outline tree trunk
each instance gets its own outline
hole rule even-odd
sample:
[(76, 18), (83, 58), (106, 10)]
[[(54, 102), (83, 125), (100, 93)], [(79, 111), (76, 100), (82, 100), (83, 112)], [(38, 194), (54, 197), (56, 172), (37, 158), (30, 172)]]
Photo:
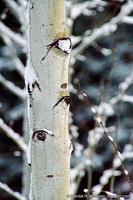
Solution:
[[(23, 171), (22, 182), (23, 184), (22, 189), (22, 193), (28, 200), (30, 188), (30, 179), (31, 169), (27, 162), (27, 158), (25, 153), (23, 153)], [(24, 112), (23, 130), (24, 136), (23, 134), (24, 140), (24, 141), (27, 145), (29, 140), (29, 136), (28, 132), (29, 130), (27, 117), (26, 100), (24, 102), (25, 107), (23, 108), (25, 109)]]
[(67, 34), (65, 10), (65, 0), (41, 0), (32, 0), (29, 4), (29, 54), (28, 63), (25, 72), (25, 79), (28, 97), (28, 111), (30, 131), (30, 138), (28, 154), (28, 161), (31, 166), (31, 176), (30, 199), (39, 200), (64, 200), (69, 198), (66, 196), (70, 194), (70, 163), (71, 145), (68, 132), (68, 115), (70, 100), (68, 89), (68, 66), (70, 55), (71, 45), (71, 41)]

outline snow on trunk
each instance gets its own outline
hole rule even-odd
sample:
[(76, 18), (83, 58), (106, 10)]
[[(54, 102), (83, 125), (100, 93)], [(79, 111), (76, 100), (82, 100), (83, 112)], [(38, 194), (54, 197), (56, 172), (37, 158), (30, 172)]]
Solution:
[(65, 10), (65, 0), (41, 0), (33, 0), (29, 2), (29, 29), (28, 34), (29, 42), (29, 57), (27, 66), (25, 72), (25, 80), (27, 89), (28, 105), (28, 112), (30, 131), (30, 139), (28, 151), (28, 161), (31, 166), (31, 178), (30, 199), (41, 200), (64, 200), (69, 198), (66, 196), (70, 194), (70, 166), (71, 144), (68, 132), (68, 116), (70, 101), (71, 101), (68, 90), (68, 68), (71, 46), (71, 41), (67, 34)]

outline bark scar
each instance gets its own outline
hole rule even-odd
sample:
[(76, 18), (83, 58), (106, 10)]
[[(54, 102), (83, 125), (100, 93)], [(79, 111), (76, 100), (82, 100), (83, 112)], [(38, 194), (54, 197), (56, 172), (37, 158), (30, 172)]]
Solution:
[(52, 137), (56, 136), (52, 133), (53, 132), (47, 129), (43, 129), (41, 130), (37, 130), (33, 132), (32, 139), (33, 141), (37, 141), (40, 140), (41, 141), (45, 141), (47, 137), (48, 136)]
[(35, 131), (32, 136), (32, 139), (34, 142), (39, 141), (43, 141), (43, 143), (46, 139), (46, 132), (42, 130), (37, 130), (39, 131)]
[(70, 53), (72, 46), (71, 39), (68, 37), (64, 37), (57, 39), (57, 40), (50, 44), (46, 46), (47, 48), (47, 52), (46, 53), (41, 60), (41, 64), (43, 61), (47, 56), (52, 47), (54, 47), (62, 51), (67, 54), (71, 54)]
[[(27, 88), (29, 96), (32, 96), (33, 91), (36, 85), (39, 90), (39, 91), (43, 92), (42, 91), (38, 82), (36, 80), (34, 83), (33, 82), (31, 86), (29, 82)], [(32, 90), (31, 88), (32, 86)]]
[(61, 88), (64, 89), (68, 88), (67, 87), (67, 83), (63, 83), (62, 85), (61, 83)]
[(52, 178), (53, 178), (53, 175), (48, 175), (45, 177)]
[(64, 101), (68, 106), (70, 104), (71, 100), (70, 96), (64, 96), (62, 97), (58, 100), (58, 102), (53, 106), (52, 110), (53, 109), (57, 106), (58, 106), (58, 104), (64, 100)]

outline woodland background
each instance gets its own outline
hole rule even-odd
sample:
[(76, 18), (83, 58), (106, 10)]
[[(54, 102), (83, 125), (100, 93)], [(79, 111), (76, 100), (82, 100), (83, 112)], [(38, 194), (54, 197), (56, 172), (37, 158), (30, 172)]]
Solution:
[[(103, 131), (96, 122), (93, 113), (85, 102), (83, 97), (77, 84), (79, 81), (83, 92), (87, 94), (92, 105), (96, 110), (103, 122), (109, 135), (113, 138), (118, 150), (121, 152), (124, 164), (129, 173), (130, 180), (133, 182), (133, 2), (124, 0), (98, 1), (86, 1), (82, 0), (78, 1), (66, 1), (67, 21), (71, 39), (73, 43), (73, 47), (70, 64), (70, 93), (71, 99), (70, 118), (69, 122), (70, 126), (70, 137), (74, 147), (71, 159), (72, 177), (71, 176), (72, 188), (72, 194), (85, 194), (83, 190), (88, 187), (91, 190), (102, 187), (101, 189), (107, 191), (111, 191), (119, 195), (127, 195), (129, 200), (129, 195), (131, 191), (128, 183), (126, 180), (120, 165), (114, 171), (115, 179), (113, 184), (112, 168), (116, 153), (109, 140), (104, 136)], [(2, 127), (3, 122), (21, 136), (23, 136), (24, 129), (28, 131), (26, 127), (26, 105), (25, 84), (23, 76), (16, 67), (17, 63), (14, 58), (18, 58), (23, 67), (26, 66), (27, 54), (26, 49), (16, 42), (5, 33), (6, 39), (4, 40), (4, 33), (1, 28), (0, 42), (0, 117), (3, 121), (0, 124), (0, 181), (7, 184), (12, 190), (21, 192), (22, 188), (23, 166), (23, 157), (22, 150), (18, 146), (5, 132)], [(21, 20), (24, 16), (18, 17), (11, 8), (7, 5), (6, 1), (2, 0), (0, 3), (0, 19), (3, 24), (15, 33), (20, 35), (25, 38), (25, 30)], [(119, 15), (123, 8), (129, 2), (131, 2), (132, 8), (125, 18), (123, 16), (118, 23), (113, 22), (109, 24), (111, 20)], [(0, 199), (5, 200), (10, 200), (14, 198), (1, 189), (0, 192)], [(86, 46), (81, 48), (81, 52), (77, 52), (85, 38), (89, 38), (86, 42)], [(107, 23), (110, 25), (105, 30), (100, 28)], [(22, 9), (21, 0), (15, 3)], [(95, 30), (99, 30), (100, 36), (96, 36)], [(13, 82), (13, 88), (7, 87), (12, 84)], [(94, 41), (91, 41), (91, 37), (94, 37)], [(11, 39), (12, 43), (7, 39)]]

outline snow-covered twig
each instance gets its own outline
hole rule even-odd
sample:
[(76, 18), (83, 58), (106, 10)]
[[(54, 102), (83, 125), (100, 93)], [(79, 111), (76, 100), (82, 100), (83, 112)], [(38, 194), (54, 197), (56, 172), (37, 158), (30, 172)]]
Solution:
[[(78, 165), (71, 169), (71, 188), (72, 194), (76, 194), (78, 190), (80, 183), (84, 175), (83, 171), (84, 172), (87, 166), (87, 168), (89, 167), (90, 169), (93, 164), (92, 160), (92, 156), (94, 148), (94, 145), (95, 147), (102, 136), (103, 138), (103, 131), (101, 127), (96, 127), (95, 129), (90, 131), (88, 135), (89, 135), (88, 140), (89, 146), (90, 147), (83, 150), (81, 162)], [(74, 153), (74, 155), (77, 157), (83, 148), (82, 145), (77, 144), (79, 143), (74, 143), (75, 148)], [(113, 126), (105, 128), (107, 132), (110, 132), (115, 131), (115, 127), (111, 127)], [(81, 173), (78, 172), (80, 171)]]
[(95, 42), (99, 39), (104, 36), (107, 36), (113, 32), (116, 31), (118, 24), (120, 24), (123, 20), (124, 17), (130, 14), (133, 9), (133, 2), (130, 0), (128, 0), (127, 3), (126, 3), (122, 6), (121, 10), (117, 16), (113, 18), (107, 23), (106, 23), (100, 27), (93, 30), (91, 34), (91, 35), (88, 36), (88, 31), (85, 32), (80, 45), (77, 48), (73, 49), (72, 53), (72, 57), (76, 57), (77, 54), (80, 54), (88, 47), (94, 42)]
[(14, 48), (12, 40), (6, 35), (1, 34), (3, 40), (8, 47), (11, 55), (12, 60), (14, 61), (15, 67), (18, 72), (21, 76), (23, 79), (24, 77), (24, 66), (17, 55), (16, 56), (15, 48)]
[(127, 90), (129, 86), (133, 83), (133, 66), (130, 74), (131, 75), (129, 75), (125, 78), (124, 82), (120, 83), (119, 87), (120, 91), (125, 92), (125, 90)]
[(122, 169), (124, 173), (125, 177), (127, 180), (130, 186), (130, 188), (133, 195), (133, 185), (129, 176), (127, 173), (127, 170), (126, 170), (124, 165), (123, 162), (121, 153), (118, 151), (117, 147), (114, 142), (112, 137), (107, 134), (109, 133), (107, 133), (104, 125), (101, 119), (97, 113), (94, 107), (92, 107), (92, 106), (87, 95), (84, 93), (83, 92), (80, 87), (80, 82), (79, 84), (80, 92), (83, 96), (86, 104), (88, 105), (92, 112), (95, 117), (95, 119), (99, 124), (100, 126), (103, 130), (103, 132), (107, 139), (109, 140), (113, 147), (119, 160), (122, 167)]
[(0, 183), (0, 188), (7, 192), (9, 194), (16, 199), (21, 200), (25, 200), (27, 199), (18, 192), (14, 192), (10, 187), (9, 189), (8, 185), (1, 182)]
[(3, 32), (3, 34), (8, 36), (9, 37), (16, 43), (21, 47), (25, 49), (26, 49), (27, 45), (27, 43), (25, 39), (19, 34), (12, 31), (11, 29), (4, 25), (5, 24), (0, 21), (0, 29), (2, 34)]
[(129, 24), (133, 24), (133, 17), (131, 16), (125, 16), (123, 20), (123, 22)]
[(85, 11), (85, 9), (88, 9), (86, 8), (90, 9), (94, 8), (98, 6), (106, 6), (107, 4), (107, 2), (100, 0), (93, 1), (95, 0), (91, 1), (87, 1), (83, 3), (78, 3), (73, 5), (71, 10), (70, 15), (71, 19), (75, 20), (75, 19)]
[(120, 101), (133, 103), (133, 96), (126, 95), (124, 94), (125, 95), (119, 94), (118, 95), (114, 97), (111, 99), (110, 98), (109, 104), (113, 105), (112, 106), (116, 104)]
[(8, 0), (4, 0), (4, 2), (13, 14), (16, 18), (17, 19), (19, 20), (22, 25), (23, 23), (23, 17), (24, 13), (22, 13), (22, 10), (20, 6), (14, 1)]
[(131, 101), (132, 103), (132, 96), (128, 96), (126, 95), (124, 94), (127, 89), (128, 89), (131, 84), (133, 84), (133, 67), (130, 74), (130, 75), (127, 76), (123, 82), (119, 84), (119, 94), (111, 99), (110, 98), (109, 104), (113, 105), (112, 106), (118, 102), (121, 101), (128, 101), (128, 97), (129, 97), (129, 102)]
[(27, 36), (28, 22), (28, 13), (26, 12), (27, 8), (28, 1), (24, 0), (18, 0), (19, 6), (20, 4), (21, 12), (23, 13), (22, 17), (23, 15), (22, 19), (21, 30), (23, 33), (23, 35), (27, 41)]
[(8, 137), (9, 137), (19, 146), (21, 150), (25, 153), (27, 152), (27, 146), (23, 140), (24, 139), (20, 136), (19, 135), (19, 134), (13, 131), (10, 127), (6, 125), (2, 119), (0, 119), (0, 129), (5, 132)]
[(92, 46), (99, 52), (106, 56), (110, 55), (111, 53), (112, 55), (112, 50), (111, 49), (103, 48), (97, 43), (95, 41)]
[(14, 94), (23, 101), (26, 99), (26, 92), (24, 88), (23, 90), (16, 86), (11, 82), (7, 80), (0, 74), (0, 83), (5, 87), (11, 92)]
[(75, 36), (71, 35), (72, 45), (73, 47), (79, 43), (82, 39), (82, 37), (80, 36)]
[(123, 97), (123, 101), (126, 102), (128, 102), (133, 103), (133, 96), (125, 95)]
[(18, 1), (21, 6), (21, 7), (26, 8), (27, 4), (27, 0), (18, 0)]
[[(102, 191), (104, 187), (108, 184), (111, 177), (114, 176), (119, 176), (122, 174), (120, 173), (122, 172), (115, 170), (121, 166), (121, 163), (118, 157), (116, 157), (113, 162), (114, 163), (114, 167), (113, 165), (114, 168), (110, 168), (110, 169), (104, 171), (102, 176), (100, 178), (99, 183), (100, 181), (99, 185), (97, 185), (92, 188), (93, 190), (97, 190), (97, 187), (100, 187), (101, 192)], [(128, 151), (124, 150), (121, 154), (122, 162), (127, 159), (132, 159), (133, 157), (133, 151)], [(125, 173), (128, 173), (126, 170)]]

